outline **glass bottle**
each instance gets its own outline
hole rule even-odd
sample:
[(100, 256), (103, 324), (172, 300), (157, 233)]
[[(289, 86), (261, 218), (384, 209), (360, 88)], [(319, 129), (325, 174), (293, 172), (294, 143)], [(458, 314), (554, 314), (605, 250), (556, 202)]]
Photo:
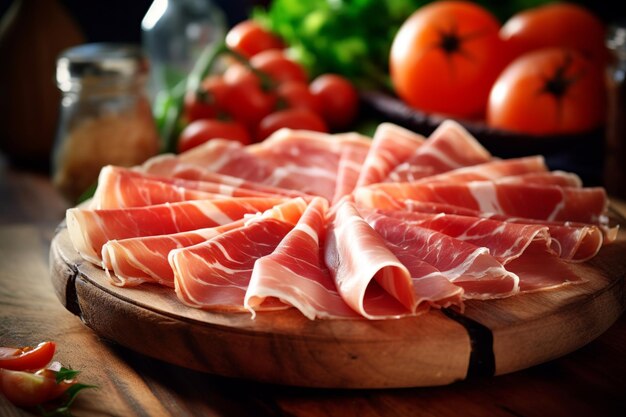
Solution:
[(141, 163), (158, 152), (160, 143), (146, 92), (146, 80), (148, 73), (147, 61), (139, 45), (100, 43), (78, 45), (65, 51), (58, 57), (56, 75), (57, 85), (61, 92), (60, 116), (52, 164), (53, 168), (53, 183), (68, 200), (74, 201), (96, 184), (100, 169), (106, 165), (133, 166)]
[(151, 68), (149, 86), (150, 95), (153, 99), (161, 91), (171, 89), (188, 75), (201, 53), (208, 45), (223, 41), (226, 31), (226, 20), (225, 13), (211, 0), (154, 0), (142, 21), (142, 40), (144, 51), (149, 59)]
[(626, 200), (626, 26), (613, 26), (609, 28), (607, 39), (607, 46), (612, 55), (607, 74), (608, 108), (607, 120), (606, 151), (604, 174), (604, 185), (609, 195)]

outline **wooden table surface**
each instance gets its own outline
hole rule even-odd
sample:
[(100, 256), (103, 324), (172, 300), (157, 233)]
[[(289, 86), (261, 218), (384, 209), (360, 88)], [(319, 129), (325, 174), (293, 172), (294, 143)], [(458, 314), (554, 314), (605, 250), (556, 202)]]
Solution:
[[(81, 382), (98, 385), (98, 390), (88, 390), (80, 394), (73, 407), (74, 416), (310, 416), (619, 416), (626, 416), (626, 315), (622, 315), (610, 329), (593, 342), (562, 358), (522, 371), (502, 376), (472, 379), (441, 387), (383, 390), (326, 390), (277, 386), (224, 378), (192, 371), (148, 358), (100, 338), (63, 307), (54, 294), (49, 278), (48, 256), (51, 239), (68, 206), (55, 192), (46, 176), (13, 170), (0, 161), (0, 345), (31, 345), (46, 340), (57, 341), (56, 360), (81, 371)], [(28, 416), (33, 414), (10, 405), (0, 394), (0, 416)]]

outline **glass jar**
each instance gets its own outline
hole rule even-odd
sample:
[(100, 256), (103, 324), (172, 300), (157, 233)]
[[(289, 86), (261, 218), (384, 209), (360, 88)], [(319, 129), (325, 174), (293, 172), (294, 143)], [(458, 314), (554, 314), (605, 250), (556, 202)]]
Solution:
[(60, 117), (52, 163), (53, 169), (53, 184), (69, 201), (74, 201), (96, 184), (100, 169), (107, 165), (130, 166), (139, 164), (159, 152), (160, 143), (146, 92), (146, 80), (148, 73), (148, 64), (138, 45), (95, 43), (81, 45), (64, 51), (58, 58), (56, 75), (57, 85), (61, 92)]
[(186, 78), (201, 54), (208, 46), (224, 40), (226, 29), (226, 16), (222, 9), (211, 0), (154, 0), (142, 21), (142, 42), (144, 50), (150, 62), (151, 71), (149, 85), (150, 96), (154, 98), (164, 90), (169, 90)]
[(611, 26), (608, 31), (607, 46), (612, 55), (607, 74), (608, 107), (607, 122), (606, 153), (604, 175), (604, 185), (609, 195), (626, 200), (626, 26)]

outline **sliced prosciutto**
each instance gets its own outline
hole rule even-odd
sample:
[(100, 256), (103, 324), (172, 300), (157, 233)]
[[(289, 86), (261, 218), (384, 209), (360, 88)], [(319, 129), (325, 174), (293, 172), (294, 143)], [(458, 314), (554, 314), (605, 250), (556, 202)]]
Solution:
[(329, 269), (340, 295), (351, 308), (368, 319), (381, 319), (404, 316), (415, 311), (417, 304), (409, 271), (386, 246), (384, 241), (361, 216), (353, 202), (347, 199), (342, 199), (329, 226), (327, 241), (325, 247), (325, 262)]
[(249, 147), (249, 152), (258, 158), (271, 164), (275, 167), (263, 183), (274, 187), (293, 189), (309, 194), (321, 196), (331, 201), (335, 193), (338, 169), (340, 160), (344, 151), (348, 147), (355, 149), (361, 148), (365, 153), (369, 146), (371, 141), (356, 133), (335, 134), (335, 135), (309, 131), (281, 129), (262, 142)]
[(174, 274), (168, 261), (169, 252), (174, 249), (192, 246), (211, 239), (230, 230), (242, 227), (245, 223), (244, 218), (236, 221), (220, 226), (170, 234), (137, 237), (118, 240), (111, 240), (102, 246), (102, 265), (114, 285), (121, 286), (135, 286), (148, 282), (156, 283), (174, 288)]
[(600, 187), (579, 188), (575, 187), (562, 187), (555, 185), (545, 185), (514, 183), (495, 183), (491, 181), (474, 181), (467, 183), (385, 183), (360, 188), (355, 191), (356, 202), (370, 208), (392, 209), (402, 208), (404, 200), (414, 200), (424, 202), (441, 203), (490, 213), (544, 220), (570, 221), (595, 224), (600, 222), (605, 214), (608, 206), (608, 200), (604, 189)]
[(337, 172), (337, 176), (335, 190), (332, 200), (333, 204), (337, 202), (342, 198), (350, 194), (356, 186), (361, 168), (369, 150), (369, 147), (359, 146), (346, 146), (342, 152), (338, 163)]
[(363, 186), (384, 181), (393, 169), (409, 158), (423, 144), (425, 139), (423, 136), (391, 123), (381, 123), (375, 130), (370, 149), (359, 175), (357, 183), (357, 187)]
[[(239, 312), (245, 312), (244, 300), (255, 262), (260, 258), (272, 253), (289, 231), (293, 228), (293, 224), (271, 218), (266, 218), (250, 222), (243, 227), (229, 231), (201, 244), (171, 251), (169, 255), (169, 262), (174, 272), (176, 294), (183, 303), (189, 306), (202, 309)], [(256, 309), (262, 311), (283, 309), (290, 307), (276, 298), (271, 297), (264, 300)]]
[[(245, 218), (229, 223), (220, 226), (170, 234), (151, 236), (143, 236), (117, 240), (110, 240), (102, 248), (102, 263), (105, 270), (114, 272), (109, 275), (115, 285), (124, 286), (135, 286), (145, 282), (153, 282), (174, 288), (174, 275), (168, 260), (168, 255), (171, 250), (192, 246), (209, 240), (225, 232), (244, 226), (245, 222), (250, 220), (250, 216)], [(261, 216), (267, 218), (275, 218), (292, 224), (297, 222), (306, 207), (306, 202), (300, 197), (275, 206), (265, 211)]]
[(506, 264), (522, 255), (531, 244), (540, 245), (543, 249), (556, 253), (559, 247), (554, 250), (550, 248), (551, 240), (548, 227), (544, 225), (508, 223), (487, 218), (475, 217), (441, 213), (437, 214), (431, 214), (415, 212), (397, 211), (383, 211), (383, 215), (404, 221), (408, 224), (436, 231), (446, 235), (472, 244), (476, 246), (488, 248), (490, 254), (500, 262)]
[(325, 214), (328, 207), (327, 201), (321, 198), (314, 198), (296, 225), (285, 237), (272, 253), (256, 261), (245, 297), (244, 306), (254, 314), (257, 307), (263, 304), (268, 297), (273, 297), (298, 309), (305, 316), (312, 320), (318, 318), (355, 318), (359, 316), (355, 310), (351, 309), (341, 297), (329, 272), (323, 262), (322, 244), (325, 231)]
[(480, 211), (443, 204), (410, 201), (405, 201), (405, 209), (410, 211), (433, 214), (445, 213), (478, 218), (486, 218), (510, 223), (538, 225), (547, 227), (551, 238), (551, 248), (557, 252), (563, 260), (575, 262), (582, 262), (590, 259), (596, 255), (606, 240), (600, 228), (594, 225), (568, 222), (560, 222), (514, 217), (490, 213), (481, 213)]
[(519, 279), (516, 274), (510, 272), (489, 253), (489, 249), (476, 246), (458, 239), (453, 238), (442, 233), (415, 225), (396, 218), (389, 217), (379, 213), (370, 213), (366, 218), (368, 222), (381, 236), (395, 245), (410, 249), (411, 253), (419, 259), (435, 268), (451, 282), (463, 288), (465, 298), (480, 299), (487, 299), (507, 297), (519, 292)]
[(277, 197), (281, 195), (272, 193), (223, 184), (205, 181), (200, 181), (150, 175), (136, 170), (113, 166), (106, 166), (100, 171), (97, 190), (91, 202), (91, 208), (102, 209), (146, 206), (169, 202), (226, 197)]
[(527, 157), (502, 160), (498, 159), (475, 165), (456, 169), (421, 179), (417, 181), (430, 183), (437, 182), (465, 182), (485, 180), (492, 180), (532, 173), (543, 173), (548, 172), (548, 168), (545, 163), (545, 159), (541, 156), (531, 156)]
[(387, 181), (400, 182), (411, 181), (459, 168), (488, 162), (491, 158), (490, 153), (456, 121), (446, 120), (431, 134), (423, 146), (420, 146), (410, 158), (395, 168), (388, 176)]
[(174, 176), (187, 170), (199, 169), (236, 177), (255, 182), (260, 182), (272, 174), (275, 168), (269, 161), (260, 159), (249, 153), (246, 148), (240, 142), (222, 139), (213, 139), (178, 155), (166, 154), (151, 158), (142, 165), (142, 169), (148, 173), (164, 176)]
[(223, 225), (242, 218), (247, 214), (269, 209), (286, 200), (277, 198), (225, 198), (212, 200), (197, 200), (123, 209), (94, 210), (90, 209), (74, 208), (67, 210), (66, 215), (67, 226), (72, 243), (78, 252), (87, 260), (100, 265), (102, 246), (109, 240), (141, 236), (167, 234)]

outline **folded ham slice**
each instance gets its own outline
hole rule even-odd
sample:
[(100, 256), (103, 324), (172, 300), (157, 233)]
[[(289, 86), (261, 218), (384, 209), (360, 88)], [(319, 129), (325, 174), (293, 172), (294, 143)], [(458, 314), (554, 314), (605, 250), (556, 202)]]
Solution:
[(111, 209), (97, 210), (78, 208), (69, 209), (66, 213), (66, 221), (71, 241), (78, 252), (87, 260), (100, 265), (102, 246), (109, 240), (141, 236), (148, 236), (188, 231), (227, 224), (242, 218), (246, 214), (266, 210), (286, 200), (281, 198), (224, 198), (212, 200), (196, 200), (122, 209)]
[(403, 201), (408, 200), (446, 204), (488, 213), (503, 214), (511, 216), (545, 220), (573, 221), (587, 223), (600, 223), (609, 205), (605, 190), (600, 187), (590, 187), (586, 188), (517, 183), (499, 183), (491, 181), (472, 181), (467, 183), (383, 183), (360, 188), (354, 191), (356, 200), (360, 205), (373, 208), (391, 209), (403, 207)]
[(413, 155), (397, 167), (389, 174), (387, 181), (400, 182), (411, 181), (459, 168), (488, 162), (491, 158), (490, 153), (463, 127), (457, 122), (450, 120), (446, 120), (439, 125), (423, 145), (418, 148)]
[[(113, 283), (120, 286), (135, 286), (145, 282), (153, 282), (174, 288), (174, 275), (168, 260), (170, 250), (192, 246), (209, 240), (223, 233), (243, 226), (251, 217), (246, 215), (246, 218), (229, 223), (220, 226), (170, 234), (151, 236), (143, 236), (117, 240), (110, 240), (102, 248), (102, 263), (105, 270), (114, 272), (109, 275)], [(297, 222), (306, 206), (306, 202), (300, 198), (284, 202), (269, 209), (259, 216), (276, 219), (291, 223)]]
[(312, 200), (295, 227), (290, 231), (271, 254), (261, 258), (256, 261), (245, 297), (244, 306), (254, 314), (256, 309), (269, 297), (273, 297), (296, 308), (309, 319), (322, 318), (352, 318), (361, 317), (341, 297), (329, 272), (323, 262), (323, 245), (325, 230), (325, 216), (328, 205), (326, 200), (319, 197)]

